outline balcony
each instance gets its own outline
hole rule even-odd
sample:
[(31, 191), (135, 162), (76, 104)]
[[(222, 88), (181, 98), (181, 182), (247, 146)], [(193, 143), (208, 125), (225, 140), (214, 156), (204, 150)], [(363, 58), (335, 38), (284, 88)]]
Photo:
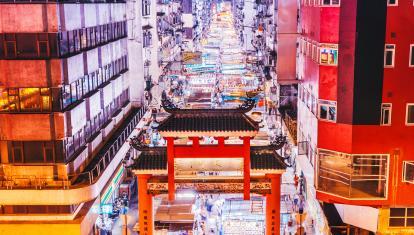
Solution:
[(128, 90), (123, 91), (121, 95), (117, 97), (107, 106), (99, 113), (94, 117), (89, 120), (83, 128), (72, 136), (67, 138), (64, 140), (65, 152), (65, 157), (66, 161), (70, 161), (73, 156), (84, 148), (86, 143), (90, 141), (112, 118), (129, 100), (129, 88)]
[(364, 199), (387, 198), (387, 185), (388, 160), (389, 162), (388, 155), (374, 154), (354, 155), (319, 149), (319, 162), (317, 172), (317, 188), (319, 191), (351, 199)]
[(42, 177), (36, 176), (10, 176), (0, 175), (0, 201), (5, 204), (16, 205), (71, 205), (89, 201), (96, 198), (112, 176), (115, 171), (119, 169), (119, 165), (124, 158), (130, 148), (129, 144), (125, 141), (138, 134), (138, 130), (134, 129), (144, 126), (144, 122), (139, 122), (145, 115), (149, 117), (149, 113), (146, 113), (146, 108), (144, 107), (139, 109), (135, 109), (129, 114), (111, 137), (107, 140), (105, 144), (88, 165), (82, 173), (72, 175), (68, 175), (63, 179), (59, 176)]
[(80, 78), (76, 81), (70, 84), (63, 84), (61, 88), (8, 88), (0, 89), (0, 113), (41, 113), (60, 112), (66, 110), (82, 101), (86, 97), (105, 85), (110, 81), (115, 79), (128, 70), (128, 65), (127, 56), (124, 56), (102, 67), (95, 71)]
[(49, 33), (4, 33), (0, 34), (0, 59), (40, 59), (63, 58), (69, 57), (95, 48), (123, 38), (127, 38), (127, 28), (126, 21), (121, 21), (97, 26), (61, 32)]
[(62, 110), (78, 102), (98, 89), (102, 87), (110, 81), (115, 79), (128, 70), (128, 57), (126, 55), (118, 59), (87, 75), (68, 85), (64, 84), (61, 90), (61, 104)]

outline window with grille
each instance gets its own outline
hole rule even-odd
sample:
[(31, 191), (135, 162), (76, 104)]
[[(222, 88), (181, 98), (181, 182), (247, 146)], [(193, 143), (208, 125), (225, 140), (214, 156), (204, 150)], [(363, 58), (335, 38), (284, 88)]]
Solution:
[(151, 7), (150, 2), (151, 4), (150, 0), (143, 0), (142, 3), (142, 15), (145, 16), (149, 16), (150, 14), (150, 5)]
[(385, 45), (384, 60), (384, 66), (387, 67), (394, 67), (395, 53), (395, 45), (391, 44), (387, 44)]
[(391, 125), (391, 118), (392, 108), (392, 104), (388, 103), (383, 103), (381, 106), (381, 125)]
[(406, 125), (414, 125), (414, 103), (409, 103), (411, 104), (407, 104), (406, 113)]
[(414, 227), (414, 208), (390, 208), (389, 227)]

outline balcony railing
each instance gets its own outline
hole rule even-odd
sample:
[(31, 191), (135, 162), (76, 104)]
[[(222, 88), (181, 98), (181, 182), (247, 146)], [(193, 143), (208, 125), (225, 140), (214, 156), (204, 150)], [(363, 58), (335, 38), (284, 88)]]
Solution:
[(101, 86), (107, 82), (117, 77), (128, 70), (128, 56), (124, 56), (120, 58), (87, 75), (68, 85), (64, 85), (61, 89), (61, 105), (62, 109), (64, 109), (72, 104), (76, 103), (82, 99), (86, 96), (95, 91)]
[(58, 38), (59, 56), (62, 57), (70, 56), (81, 52), (89, 50), (96, 47), (101, 46), (112, 41), (118, 40), (127, 37), (127, 21), (121, 21), (102, 25), (69, 31), (59, 33)]
[(0, 113), (38, 113), (61, 112), (71, 105), (79, 102), (85, 97), (98, 89), (111, 80), (116, 78), (121, 74), (128, 70), (128, 66), (127, 55), (120, 58), (87, 75), (68, 85), (64, 84), (60, 89), (56, 87), (52, 88), (0, 88)]
[(127, 37), (127, 25), (126, 21), (121, 21), (92, 27), (77, 29), (69, 31), (49, 33), (0, 33), (0, 59), (39, 59), (64, 58), (75, 55), (120, 39)]
[(103, 147), (101, 151), (95, 159), (89, 166), (88, 175), (83, 174), (82, 176), (74, 181), (74, 183), (87, 183), (91, 184), (95, 182), (104, 171), (111, 162), (124, 143), (127, 141), (129, 136), (142, 118), (146, 111), (145, 107), (137, 111), (130, 119), (125, 126), (121, 127), (121, 129), (115, 135), (112, 140), (107, 146)]
[(64, 142), (65, 150), (65, 156), (68, 161), (71, 157), (85, 146), (86, 142), (87, 142), (102, 129), (104, 125), (108, 122), (117, 111), (121, 109), (124, 104), (129, 100), (129, 88), (128, 90), (123, 91), (121, 95), (116, 98), (98, 114), (86, 123), (84, 127), (76, 133), (70, 137), (66, 138)]
[[(26, 175), (17, 175), (9, 176), (2, 173), (0, 175), (0, 189), (48, 189), (72, 189), (94, 184), (96, 183), (105, 170), (110, 164), (120, 149), (125, 143), (132, 132), (146, 113), (147, 109), (146, 107), (141, 107), (143, 108), (136, 109), (128, 116), (124, 122), (112, 136), (110, 141), (106, 143), (88, 166), (84, 172), (76, 174), (71, 174), (64, 177), (57, 175), (46, 176)], [(1, 169), (0, 172), (4, 172)]]
[(327, 150), (319, 149), (319, 154), (317, 174), (318, 190), (343, 197), (350, 198), (385, 198), (387, 191), (387, 183), (388, 179), (387, 174), (389, 165), (388, 164), (388, 155), (376, 154), (353, 155), (349, 154), (336, 152)]

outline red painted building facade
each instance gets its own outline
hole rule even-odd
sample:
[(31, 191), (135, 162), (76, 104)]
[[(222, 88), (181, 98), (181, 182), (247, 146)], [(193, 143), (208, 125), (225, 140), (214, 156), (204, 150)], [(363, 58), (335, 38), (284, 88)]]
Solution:
[[(319, 2), (303, 0), (301, 4), (300, 15), (301, 36), (299, 43), (298, 77), (302, 80), (299, 89), (298, 118), (298, 140), (307, 149), (306, 153), (315, 172), (314, 179), (318, 199), (324, 202), (347, 205), (337, 207), (344, 222), (359, 227), (382, 234), (412, 234), (414, 227), (412, 211), (414, 199), (410, 194), (414, 191), (413, 173), (414, 147), (413, 107), (414, 95), (410, 90), (414, 85), (413, 51), (414, 33), (412, 29), (414, 25), (414, 7), (412, 1), (389, 1), (383, 0), (374, 2), (353, 0), (347, 1), (328, 0)], [(360, 207), (375, 208), (373, 213), (359, 221), (347, 218), (346, 214), (355, 214)]]

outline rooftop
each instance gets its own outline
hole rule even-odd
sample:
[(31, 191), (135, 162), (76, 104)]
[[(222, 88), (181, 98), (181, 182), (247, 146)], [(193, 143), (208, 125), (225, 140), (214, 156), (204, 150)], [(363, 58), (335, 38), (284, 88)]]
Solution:
[(248, 112), (254, 107), (255, 101), (250, 99), (246, 100), (242, 105), (235, 109), (178, 109), (169, 99), (163, 99), (162, 106), (170, 115), (159, 124), (158, 130), (163, 137), (202, 136), (212, 136), (216, 137), (223, 136), (255, 136), (259, 130), (259, 123), (255, 121), (246, 114)]

